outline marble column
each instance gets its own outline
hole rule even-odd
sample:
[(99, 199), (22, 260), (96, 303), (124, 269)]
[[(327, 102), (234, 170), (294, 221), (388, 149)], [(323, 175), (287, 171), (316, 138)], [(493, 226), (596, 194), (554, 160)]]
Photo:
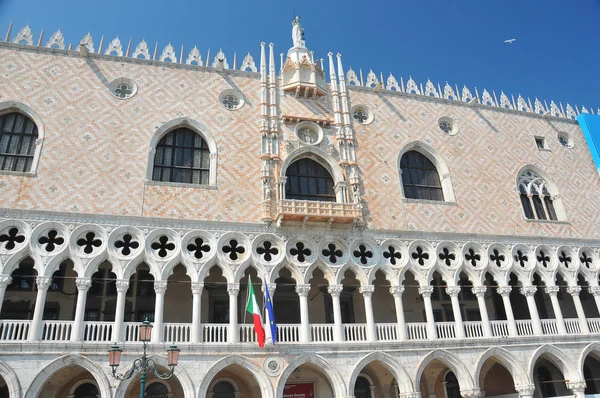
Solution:
[(472, 288), (472, 293), (476, 296), (478, 303), (480, 314), (482, 321), (484, 336), (487, 337), (492, 337), (493, 335), (490, 322), (486, 304), (485, 299), (485, 294), (487, 290), (487, 286), (477, 286)]
[(345, 340), (342, 319), (340, 300), (340, 296), (343, 289), (343, 285), (331, 285), (328, 287), (328, 291), (332, 298), (333, 309), (334, 313), (334, 341), (341, 342)]
[(466, 398), (479, 398), (485, 395), (484, 394), (481, 389), (469, 389), (467, 390), (460, 390), (461, 397)]
[(451, 300), (452, 308), (455, 321), (455, 328), (456, 338), (465, 338), (465, 332), (458, 296), (461, 290), (461, 286), (447, 286), (446, 289), (447, 294), (450, 296)]
[(530, 285), (532, 286), (524, 286), (520, 288), (520, 291), (526, 298), (527, 303), (533, 328), (534, 335), (542, 335), (543, 333), (542, 327), (534, 296), (537, 291), (537, 286)]
[(365, 315), (366, 319), (367, 327), (367, 340), (371, 342), (377, 341), (377, 332), (374, 317), (372, 302), (372, 295), (374, 292), (374, 285), (366, 285), (359, 288), (359, 292), (363, 295)]
[(126, 294), (129, 288), (129, 280), (123, 279), (116, 280), (117, 298), (115, 313), (115, 322), (111, 338), (112, 342), (121, 342), (126, 341), (124, 334), (124, 315), (126, 299)]
[(87, 296), (88, 291), (91, 286), (91, 278), (76, 278), (76, 285), (78, 290), (78, 294), (76, 308), (74, 323), (73, 328), (71, 332), (71, 341), (83, 341), (84, 323), (83, 325), (84, 319)]
[(201, 300), (202, 292), (204, 287), (204, 283), (200, 282), (192, 282), (191, 286), (193, 297), (192, 319), (191, 338), (191, 343), (199, 343), (203, 341), (202, 335), (201, 314)]
[(422, 296), (424, 304), (426, 314), (427, 328), (427, 333), (428, 339), (433, 340), (437, 338), (437, 332), (436, 327), (431, 300), (431, 296), (434, 288), (431, 286), (423, 286), (419, 288), (419, 294)]
[(502, 297), (508, 323), (509, 334), (512, 336), (517, 336), (518, 333), (510, 299), (510, 293), (512, 290), (512, 286), (501, 286), (497, 288), (497, 291)]
[(227, 338), (227, 343), (235, 343), (239, 341), (239, 337), (238, 322), (237, 323), (238, 316), (237, 301), (239, 290), (239, 283), (230, 283), (227, 285), (227, 289), (229, 296), (229, 324)]
[(0, 276), (0, 311), (1, 313), (5, 292), (7, 288), (12, 282), (12, 278), (10, 275), (2, 274)]
[(590, 287), (590, 293), (593, 294), (596, 305), (599, 313), (600, 313), (600, 286), (594, 286)]
[(559, 286), (546, 286), (545, 289), (546, 293), (550, 296), (551, 302), (557, 325), (558, 333), (562, 335), (568, 334), (567, 333), (559, 302), (558, 303), (557, 295), (559, 291)]
[(38, 288), (34, 312), (30, 330), (29, 331), (28, 340), (32, 341), (41, 340), (43, 314), (45, 303), (47, 291), (51, 283), (52, 279), (51, 277), (43, 276), (36, 276), (37, 289)]
[(167, 281), (154, 281), (155, 301), (154, 326), (152, 332), (151, 341), (155, 343), (163, 342), (164, 328), (163, 318), (164, 314), (164, 298), (167, 287)]
[(533, 384), (528, 384), (526, 385), (521, 385), (515, 386), (515, 390), (519, 393), (519, 398), (533, 398), (535, 390), (535, 385)]
[(310, 324), (308, 305), (308, 294), (312, 286), (303, 284), (304, 285), (296, 285), (295, 290), (299, 297), (301, 322), (300, 329), (300, 343), (307, 343), (311, 341)]
[(394, 298), (395, 306), (397, 321), (397, 336), (398, 340), (406, 340), (406, 326), (403, 305), (402, 299), (402, 295), (405, 290), (405, 286), (391, 286), (389, 291)]
[(580, 298), (580, 294), (582, 287), (577, 285), (575, 286), (568, 286), (567, 291), (572, 296), (576, 310), (579, 320), (581, 331), (581, 333), (586, 334), (590, 333), (589, 327), (582, 304)]

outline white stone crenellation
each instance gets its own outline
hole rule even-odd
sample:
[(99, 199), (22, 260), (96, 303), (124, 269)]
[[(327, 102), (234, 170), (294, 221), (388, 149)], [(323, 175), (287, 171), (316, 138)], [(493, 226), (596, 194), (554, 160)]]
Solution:
[[(499, 97), (495, 91), (482, 90), (481, 95), (476, 87), (474, 92), (464, 85), (460, 90), (458, 85), (451, 86), (447, 81), (443, 87), (439, 83), (435, 84), (428, 79), (425, 85), (419, 84), (410, 76), (406, 83), (401, 76), (399, 83), (391, 72), (385, 81), (383, 74), (378, 75), (370, 70), (364, 82), (362, 68), (358, 74), (350, 67), (346, 75), (347, 85), (351, 86), (379, 91), (398, 92), (442, 99), (465, 102), (471, 105), (481, 105), (536, 114), (544, 116), (574, 120), (581, 114), (587, 113), (594, 114), (594, 108), (582, 106), (573, 106), (568, 103), (564, 107), (562, 103), (542, 101), (536, 97), (533, 102), (529, 97), (508, 95), (501, 91)], [(201, 53), (195, 45), (186, 55), (183, 45), (178, 56), (170, 41), (159, 54), (159, 43), (157, 43), (152, 54), (145, 40), (140, 41), (134, 49), (131, 48), (132, 42), (130, 38), (125, 51), (117, 35), (103, 51), (104, 35), (97, 49), (89, 32), (80, 41), (76, 47), (75, 51), (79, 51), (82, 46), (87, 49), (87, 54), (100, 54), (154, 61), (211, 67), (217, 69), (223, 69), (236, 70), (236, 53), (233, 57), (233, 65), (229, 65), (221, 48), (211, 64), (210, 59), (210, 50), (208, 50), (205, 63), (203, 63)], [(33, 33), (28, 24), (11, 40), (12, 23), (5, 37), (5, 42), (23, 45), (36, 46)], [(59, 28), (43, 46), (43, 29), (37, 42), (37, 47), (55, 48), (67, 51), (73, 50), (71, 45), (65, 50), (64, 36)], [(257, 73), (257, 69), (253, 56), (248, 52), (241, 64), (239, 70)], [(600, 115), (600, 106), (595, 113)], [(285, 68), (282, 61), (281, 69)]]

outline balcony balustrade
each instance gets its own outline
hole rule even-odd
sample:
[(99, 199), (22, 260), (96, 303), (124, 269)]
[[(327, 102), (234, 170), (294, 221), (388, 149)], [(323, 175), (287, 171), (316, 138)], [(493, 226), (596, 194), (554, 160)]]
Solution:
[(362, 217), (362, 211), (355, 203), (344, 203), (317, 201), (295, 200), (285, 199), (279, 201), (276, 208), (276, 218), (278, 222), (287, 221), (312, 222), (343, 223), (351, 223)]

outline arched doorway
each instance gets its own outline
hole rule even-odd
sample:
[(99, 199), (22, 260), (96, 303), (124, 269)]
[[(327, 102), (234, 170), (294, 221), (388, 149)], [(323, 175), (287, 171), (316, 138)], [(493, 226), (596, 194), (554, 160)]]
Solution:
[(62, 368), (53, 373), (44, 383), (38, 396), (41, 397), (62, 397), (85, 398), (96, 398), (100, 396), (100, 390), (98, 382), (88, 370), (76, 364), (73, 364)]
[(205, 398), (258, 398), (262, 397), (260, 386), (253, 374), (247, 369), (237, 364), (232, 364), (219, 371), (212, 379), (208, 387)]
[(420, 381), (420, 389), (422, 397), (431, 396), (450, 398), (461, 398), (460, 391), (461, 387), (455, 374), (445, 362), (439, 359), (432, 359), (423, 370)]
[(326, 374), (321, 368), (314, 364), (308, 363), (304, 363), (293, 370), (285, 382), (285, 385), (283, 393), (283, 398), (298, 396), (312, 397), (327, 398), (334, 398), (334, 394), (333, 389)]
[(536, 389), (535, 390), (535, 398), (560, 397), (570, 395), (570, 391), (567, 389), (564, 376), (560, 369), (549, 360), (542, 356), (538, 359), (534, 368), (533, 376)]
[[(168, 379), (162, 380), (156, 377), (152, 372), (148, 372), (146, 377), (145, 396), (147, 398), (161, 398), (182, 397), (186, 396), (181, 383), (175, 374)], [(124, 396), (127, 397), (139, 397), (140, 393), (140, 384), (137, 377), (135, 376), (129, 379)], [(156, 364), (157, 370), (164, 374), (169, 373), (169, 369), (165, 366)]]

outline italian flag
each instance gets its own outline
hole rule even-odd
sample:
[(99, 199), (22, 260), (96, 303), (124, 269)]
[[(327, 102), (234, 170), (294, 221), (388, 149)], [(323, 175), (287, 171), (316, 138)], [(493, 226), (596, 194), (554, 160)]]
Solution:
[(254, 328), (257, 335), (257, 339), (259, 347), (263, 348), (265, 343), (265, 332), (262, 321), (261, 310), (257, 302), (250, 276), (249, 275), (248, 282), (248, 286), (249, 296), (248, 303), (246, 309), (253, 316)]

